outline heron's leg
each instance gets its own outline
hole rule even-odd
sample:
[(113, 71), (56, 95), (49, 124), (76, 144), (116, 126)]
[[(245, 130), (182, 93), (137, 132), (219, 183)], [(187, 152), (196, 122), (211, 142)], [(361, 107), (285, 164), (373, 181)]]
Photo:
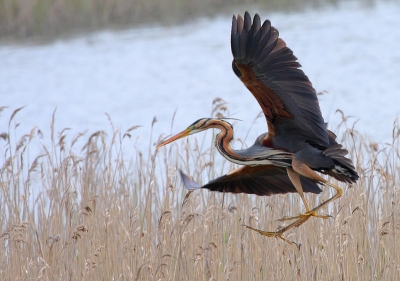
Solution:
[[(310, 168), (304, 163), (296, 161), (294, 157), (292, 163), (293, 170), (299, 174), (304, 176), (321, 182), (330, 186), (338, 192), (334, 196), (329, 199), (308, 212), (297, 217), (298, 219), (294, 222), (287, 226), (274, 232), (264, 231), (250, 227), (251, 226), (243, 225), (247, 228), (257, 232), (264, 236), (271, 237), (276, 237), (281, 239), (285, 241), (290, 244), (294, 243), (282, 237), (282, 234), (291, 229), (299, 226), (308, 220), (311, 216), (324, 217), (326, 218), (330, 216), (321, 216), (315, 213), (329, 203), (337, 199), (342, 196), (343, 190), (339, 187), (327, 181), (320, 176), (314, 171)], [(297, 191), (296, 184), (295, 186)]]
[(343, 190), (339, 187), (327, 181), (324, 181), (324, 183), (330, 186), (336, 190), (338, 192), (335, 195), (326, 201), (322, 203), (310, 211), (311, 212), (313, 213), (316, 212), (323, 207), (333, 201), (341, 197), (343, 193)]
[(281, 239), (286, 242), (290, 244), (295, 243), (293, 242), (288, 240), (282, 236), (282, 234), (291, 229), (299, 226), (309, 219), (310, 216), (303, 216), (291, 224), (274, 232), (264, 231), (245, 225), (244, 226), (249, 229), (255, 231), (264, 236), (271, 237), (276, 237)]
[(289, 178), (295, 187), (301, 198), (305, 206), (306, 210), (306, 212), (309, 212), (310, 210), (308, 203), (304, 196), (302, 185), (300, 179), (300, 175), (291, 168), (289, 167), (288, 166), (287, 171)]
[(301, 198), (305, 206), (306, 212), (305, 214), (302, 214), (298, 216), (292, 217), (285, 217), (278, 220), (281, 221), (297, 219), (298, 219), (304, 216), (308, 216), (306, 217), (312, 216), (319, 217), (325, 219), (329, 218), (331, 216), (326, 216), (320, 215), (315, 212), (311, 212), (307, 201), (305, 198), (303, 191), (302, 185), (300, 179), (300, 174), (292, 169), (293, 168), (287, 167), (287, 171), (289, 178), (295, 187)]
[(314, 215), (316, 211), (322, 207), (324, 205), (334, 200), (332, 196), (332, 198), (322, 204), (311, 210), (305, 214), (298, 216), (298, 218), (296, 221), (285, 227), (273, 232), (265, 231), (260, 230), (249, 226), (245, 225), (244, 226), (249, 229), (255, 231), (264, 236), (271, 237), (277, 237), (290, 244), (297, 244), (293, 242), (288, 240), (281, 235), (294, 227), (298, 227), (305, 222), (310, 218), (310, 216)]
[(339, 187), (327, 181), (320, 176), (314, 171), (304, 163), (298, 161), (294, 158), (293, 157), (292, 164), (293, 170), (299, 174), (304, 176), (318, 181), (330, 186), (336, 190), (337, 192), (335, 195), (326, 201), (322, 203), (310, 211), (309, 211), (303, 215), (309, 215), (314, 216), (319, 209), (320, 209), (329, 203), (337, 199), (342, 196), (343, 190)]

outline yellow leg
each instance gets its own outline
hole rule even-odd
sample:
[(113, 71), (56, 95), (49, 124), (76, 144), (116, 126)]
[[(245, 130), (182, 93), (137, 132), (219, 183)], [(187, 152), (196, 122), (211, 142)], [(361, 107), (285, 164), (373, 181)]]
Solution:
[(289, 220), (299, 219), (303, 217), (309, 217), (311, 216), (324, 219), (327, 219), (333, 217), (330, 215), (321, 215), (316, 213), (315, 211), (311, 210), (311, 211), (301, 214), (297, 216), (289, 217), (284, 217), (277, 220), (281, 222)]
[[(298, 227), (306, 221), (307, 221), (310, 216), (314, 216), (324, 218), (328, 218), (332, 216), (324, 216), (316, 214), (317, 211), (331, 202), (332, 202), (342, 196), (343, 192), (343, 190), (339, 187), (329, 182), (324, 180), (324, 183), (330, 186), (336, 190), (337, 192), (335, 195), (326, 201), (322, 203), (313, 209), (304, 214), (302, 214), (298, 216), (298, 220), (286, 227), (276, 232), (264, 232), (267, 233), (276, 233), (280, 235), (269, 235), (271, 236), (277, 236), (282, 239), (284, 238), (278, 236), (281, 235), (281, 234), (294, 227)], [(261, 234), (262, 231), (257, 231)]]
[[(297, 219), (296, 221), (285, 227), (274, 232), (263, 231), (246, 225), (244, 226), (247, 228), (257, 232), (264, 236), (271, 237), (277, 237), (290, 244), (295, 243), (288, 240), (283, 237), (282, 234), (295, 227), (298, 227), (305, 222), (312, 216), (324, 218), (328, 218), (330, 216), (323, 216), (316, 214), (318, 210), (342, 196), (343, 190), (339, 187), (327, 181), (318, 175), (318, 174), (303, 163), (300, 163), (294, 160), (292, 161), (293, 169), (287, 168), (289, 177), (299, 193), (305, 205), (307, 213), (295, 217), (287, 219)], [(332, 197), (311, 210), (309, 209), (308, 204), (304, 197), (299, 175), (303, 175), (304, 176), (321, 182), (335, 189), (338, 192)], [(286, 220), (285, 218), (280, 220)]]
[(328, 185), (335, 189), (337, 192), (334, 196), (329, 199), (305, 214), (303, 215), (309, 215), (314, 216), (316, 211), (317, 211), (329, 203), (337, 199), (342, 196), (343, 190), (339, 187), (327, 181), (319, 175), (304, 163), (297, 161), (295, 157), (292, 160), (292, 164), (293, 170), (299, 174), (311, 179), (313, 179)]
[(293, 217), (285, 217), (278, 220), (279, 221), (284, 221), (288, 220), (299, 219), (303, 217), (308, 217), (312, 216), (321, 218), (326, 219), (332, 216), (327, 216), (316, 214), (316, 212), (310, 210), (307, 200), (305, 198), (303, 191), (302, 185), (300, 179), (300, 174), (291, 168), (289, 168), (291, 167), (287, 168), (287, 171), (289, 178), (295, 187), (301, 198), (305, 206), (306, 212), (306, 213)]
[(287, 239), (282, 236), (282, 234), (291, 229), (299, 226), (309, 219), (310, 216), (303, 216), (291, 224), (285, 227), (274, 232), (263, 231), (258, 229), (253, 228), (249, 226), (245, 225), (244, 226), (249, 229), (255, 231), (264, 236), (271, 237), (276, 237), (281, 239), (286, 242), (290, 244), (296, 244), (295, 242), (287, 240)]
[(306, 212), (309, 212), (310, 210), (308, 203), (304, 197), (302, 185), (300, 179), (300, 175), (291, 168), (289, 167), (288, 166), (287, 171), (289, 178), (295, 187), (301, 198), (305, 206), (306, 210)]
[(315, 212), (317, 211), (329, 203), (341, 197), (343, 193), (343, 190), (339, 187), (327, 181), (324, 181), (324, 183), (330, 186), (336, 190), (338, 192), (335, 195), (326, 201), (322, 203), (310, 211), (311, 212)]

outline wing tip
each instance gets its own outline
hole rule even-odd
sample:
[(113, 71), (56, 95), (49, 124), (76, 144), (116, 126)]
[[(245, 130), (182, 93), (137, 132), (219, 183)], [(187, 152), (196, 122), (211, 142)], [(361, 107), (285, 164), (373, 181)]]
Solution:
[(183, 183), (186, 188), (187, 189), (191, 191), (196, 190), (202, 187), (201, 186), (201, 185), (193, 180), (193, 178), (186, 174), (180, 169), (178, 169), (179, 172)]

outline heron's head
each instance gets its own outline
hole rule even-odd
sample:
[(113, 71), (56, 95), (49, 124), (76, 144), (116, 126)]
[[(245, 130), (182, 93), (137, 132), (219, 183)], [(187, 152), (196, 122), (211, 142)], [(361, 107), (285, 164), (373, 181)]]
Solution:
[(221, 122), (223, 120), (208, 118), (203, 118), (196, 121), (187, 128), (181, 132), (171, 137), (159, 144), (158, 144), (156, 148), (162, 147), (163, 146), (176, 140), (186, 137), (186, 136), (200, 132), (210, 128), (215, 128), (214, 124), (215, 125), (213, 121), (219, 121)]

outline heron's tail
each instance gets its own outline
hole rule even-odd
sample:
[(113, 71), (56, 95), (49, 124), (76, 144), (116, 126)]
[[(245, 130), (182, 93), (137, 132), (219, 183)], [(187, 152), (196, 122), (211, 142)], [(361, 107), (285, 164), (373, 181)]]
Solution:
[(359, 177), (353, 165), (351, 160), (345, 156), (349, 152), (343, 148), (341, 144), (336, 144), (331, 147), (327, 149), (323, 152), (324, 155), (331, 158), (334, 163), (334, 168), (328, 171), (326, 170), (320, 171), (323, 173), (331, 176), (340, 181), (348, 183), (355, 183)]

